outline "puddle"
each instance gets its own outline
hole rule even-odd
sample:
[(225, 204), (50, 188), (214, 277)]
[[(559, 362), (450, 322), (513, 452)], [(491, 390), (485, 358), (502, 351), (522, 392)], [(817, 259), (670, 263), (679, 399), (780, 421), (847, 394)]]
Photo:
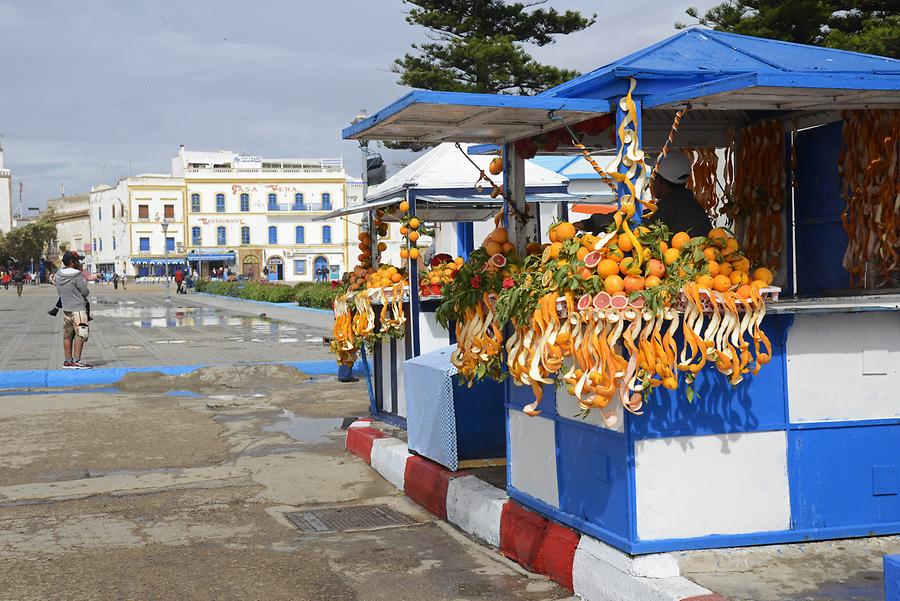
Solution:
[(194, 391), (188, 390), (172, 390), (166, 392), (164, 396), (177, 397), (201, 397), (202, 395)]
[(342, 418), (313, 418), (299, 416), (288, 410), (283, 410), (282, 419), (270, 425), (262, 427), (265, 432), (278, 432), (286, 434), (293, 439), (300, 442), (313, 443), (325, 442), (329, 440), (327, 434), (340, 430), (343, 420)]
[(186, 327), (231, 326), (246, 327), (259, 334), (279, 333), (283, 335), (297, 332), (298, 328), (292, 324), (287, 324), (262, 316), (257, 317), (228, 315), (216, 308), (204, 307), (151, 307), (129, 306), (125, 304), (99, 306), (94, 311), (94, 315), (131, 320), (130, 325), (141, 328), (167, 328)]
[(83, 388), (61, 389), (40, 389), (22, 390), (14, 389), (0, 390), (0, 397), (7, 396), (27, 396), (46, 395), (69, 394), (98, 393), (116, 393), (120, 392), (119, 388), (113, 387), (104, 387), (102, 388)]

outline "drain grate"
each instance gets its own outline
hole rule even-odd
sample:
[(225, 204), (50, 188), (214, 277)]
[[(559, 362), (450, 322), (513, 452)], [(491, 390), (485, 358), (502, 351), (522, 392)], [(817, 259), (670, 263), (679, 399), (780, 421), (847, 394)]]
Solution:
[(358, 530), (375, 529), (394, 526), (413, 525), (417, 523), (405, 515), (385, 505), (366, 505), (360, 506), (323, 508), (288, 513), (284, 515), (301, 531), (311, 533), (340, 532), (351, 530)]

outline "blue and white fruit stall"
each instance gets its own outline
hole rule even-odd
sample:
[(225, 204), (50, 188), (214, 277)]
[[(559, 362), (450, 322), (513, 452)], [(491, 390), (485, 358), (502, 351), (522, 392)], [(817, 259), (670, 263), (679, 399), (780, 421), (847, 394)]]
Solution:
[[(695, 29), (690, 29), (533, 97), (414, 91), (343, 133), (347, 139), (434, 140), (497, 145), (503, 156), (503, 232), (522, 258), (514, 271), (501, 259), (502, 289), (479, 297), (478, 322), (488, 314), (503, 327), (503, 394), (483, 402), (501, 404), (506, 410), (507, 492), (520, 503), (632, 554), (900, 533), (900, 219), (900, 60)], [(589, 234), (556, 223), (549, 233), (551, 243), (529, 253), (528, 245), (542, 240), (537, 221), (526, 206), (523, 175), (525, 159), (542, 152), (579, 153), (616, 191), (620, 207), (608, 228)], [(653, 160), (677, 152), (691, 159), (690, 190), (716, 227), (708, 232), (667, 232), (653, 216), (667, 201), (656, 192)], [(471, 349), (467, 370), (477, 380), (485, 340), (483, 326), (473, 340), (458, 341), (462, 350)]]

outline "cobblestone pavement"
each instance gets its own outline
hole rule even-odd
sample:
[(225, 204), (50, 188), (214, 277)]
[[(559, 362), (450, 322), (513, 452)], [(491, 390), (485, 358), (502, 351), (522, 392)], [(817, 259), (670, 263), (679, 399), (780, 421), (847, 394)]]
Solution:
[[(170, 365), (228, 365), (251, 362), (288, 362), (329, 359), (330, 355), (320, 341), (332, 328), (329, 314), (211, 297), (203, 295), (173, 295), (171, 301), (166, 301), (164, 288), (157, 286), (131, 285), (127, 291), (115, 290), (110, 285), (91, 285), (93, 317), (90, 339), (86, 345), (83, 359), (97, 367), (116, 367)], [(19, 299), (13, 289), (6, 291), (0, 288), (0, 320), (3, 343), (0, 347), (0, 371), (60, 369), (64, 358), (61, 339), (62, 317), (51, 318), (46, 312), (56, 303), (57, 297), (54, 286), (45, 285), (38, 287), (27, 286)]]

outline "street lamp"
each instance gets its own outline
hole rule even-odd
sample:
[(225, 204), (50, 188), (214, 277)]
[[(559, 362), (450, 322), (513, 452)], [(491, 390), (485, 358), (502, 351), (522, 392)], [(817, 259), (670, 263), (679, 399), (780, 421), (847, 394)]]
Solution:
[(161, 223), (164, 236), (164, 258), (165, 278), (166, 300), (171, 302), (169, 273), (168, 256), (167, 231), (168, 230), (169, 222), (164, 219)]

